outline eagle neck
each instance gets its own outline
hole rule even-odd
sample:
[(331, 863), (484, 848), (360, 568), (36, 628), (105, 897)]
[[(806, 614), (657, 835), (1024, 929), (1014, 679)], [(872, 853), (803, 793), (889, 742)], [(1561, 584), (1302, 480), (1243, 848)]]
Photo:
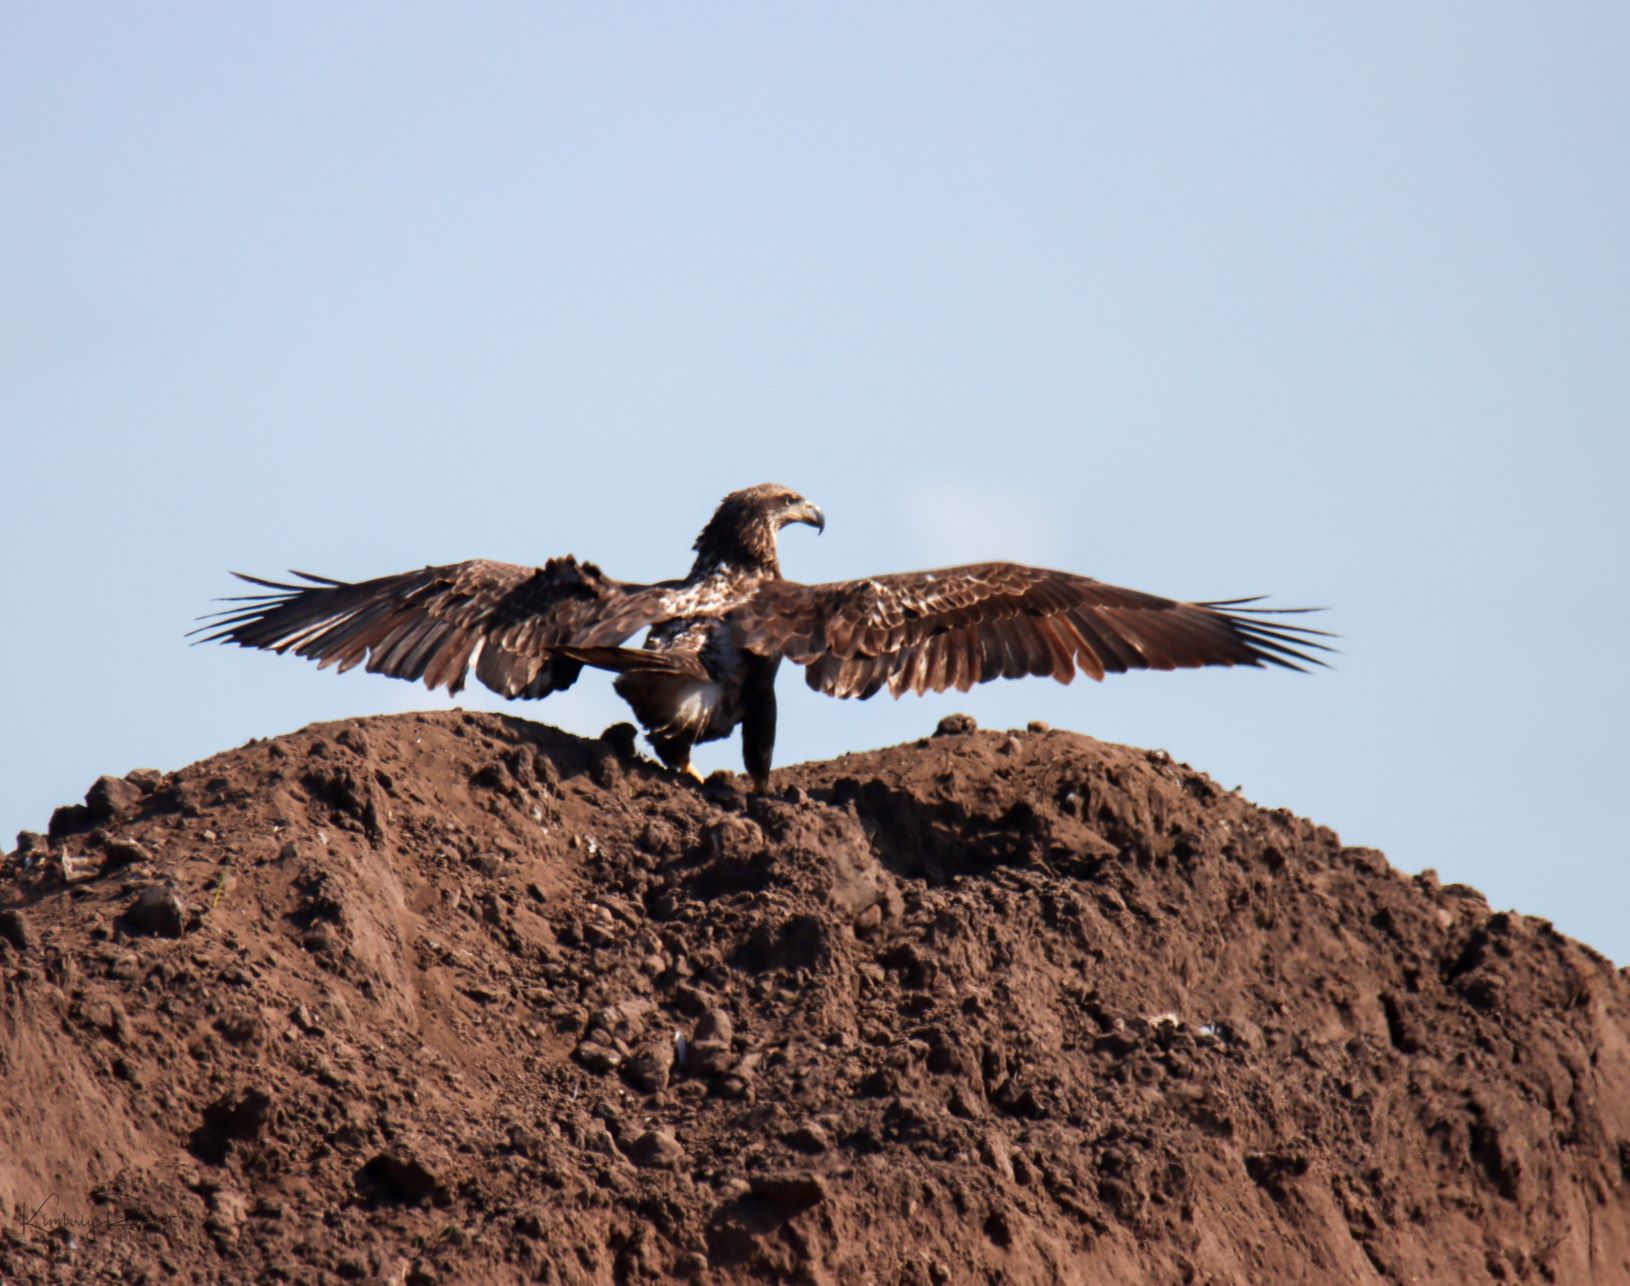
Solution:
[(694, 581), (723, 574), (745, 577), (779, 579), (781, 574), (777, 553), (775, 531), (766, 524), (726, 527), (715, 520), (699, 537), (694, 548), (698, 552), (689, 577)]
[(772, 558), (767, 565), (762, 562), (744, 564), (739, 562), (711, 560), (704, 556), (698, 556), (687, 579), (693, 586), (711, 582), (733, 591), (745, 590), (762, 582), (782, 579), (778, 562)]

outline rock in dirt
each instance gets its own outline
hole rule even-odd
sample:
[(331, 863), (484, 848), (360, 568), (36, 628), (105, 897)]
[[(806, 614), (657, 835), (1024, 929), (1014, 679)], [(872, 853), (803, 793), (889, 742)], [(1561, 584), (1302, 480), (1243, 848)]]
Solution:
[(151, 865), (154, 861), (154, 854), (145, 846), (132, 840), (115, 837), (107, 840), (102, 846), (103, 858), (102, 868), (104, 873), (111, 873), (127, 866), (138, 865)]
[(636, 1087), (646, 1093), (657, 1093), (667, 1087), (675, 1062), (675, 1047), (671, 1040), (659, 1038), (646, 1044), (627, 1065), (626, 1076)]
[(12, 908), (0, 911), (0, 936), (19, 951), (28, 951), (34, 944), (34, 935), (31, 923), (25, 912), (20, 909)]
[(184, 905), (175, 887), (169, 884), (159, 884), (146, 887), (126, 908), (123, 921), (133, 933), (178, 938), (184, 933), (187, 918)]
[(639, 1167), (648, 1169), (671, 1170), (682, 1164), (685, 1159), (685, 1151), (673, 1134), (658, 1130), (650, 1130), (641, 1134), (627, 1147), (627, 1156)]
[(92, 820), (100, 822), (134, 810), (139, 805), (144, 793), (136, 784), (121, 778), (110, 776), (101, 776), (88, 790), (85, 797), (85, 805)]
[(809, 1172), (791, 1171), (751, 1176), (748, 1189), (753, 1197), (781, 1206), (798, 1207), (813, 1205), (826, 1199), (828, 1195), (827, 1186), (819, 1176)]

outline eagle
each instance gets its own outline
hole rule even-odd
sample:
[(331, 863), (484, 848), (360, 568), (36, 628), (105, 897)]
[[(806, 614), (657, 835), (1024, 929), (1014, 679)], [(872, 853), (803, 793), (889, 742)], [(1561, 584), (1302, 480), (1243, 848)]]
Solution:
[[(352, 583), (296, 571), (299, 585), (232, 573), (267, 592), (219, 600), (234, 606), (204, 616), (196, 639), (293, 654), (345, 671), (354, 667), (459, 693), (470, 673), (505, 698), (539, 699), (572, 686), (586, 666), (610, 671), (662, 764), (701, 779), (690, 759), (695, 744), (727, 737), (740, 725), (744, 764), (756, 794), (768, 791), (777, 719), (774, 681), (783, 659), (803, 666), (809, 687), (833, 697), (867, 699), (886, 686), (894, 697), (1033, 675), (1069, 683), (1078, 671), (1101, 681), (1107, 672), (1265, 664), (1301, 671), (1331, 649), (1324, 632), (1273, 618), (1310, 609), (1250, 607), (1261, 597), (1186, 603), (1055, 570), (998, 561), (809, 586), (781, 576), (777, 534), (790, 523), (825, 529), (824, 511), (785, 486), (765, 483), (726, 495), (694, 543), (695, 560), (685, 578), (649, 584), (621, 582), (569, 554), (535, 567), (475, 559)], [(642, 647), (624, 646), (641, 629), (648, 631)]]

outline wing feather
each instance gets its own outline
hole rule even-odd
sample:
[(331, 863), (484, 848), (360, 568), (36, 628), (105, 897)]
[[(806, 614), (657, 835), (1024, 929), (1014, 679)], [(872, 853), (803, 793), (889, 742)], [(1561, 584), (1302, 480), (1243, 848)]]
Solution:
[(479, 559), (352, 583), (295, 571), (301, 585), (235, 574), (268, 592), (227, 599), (233, 605), (204, 619), (208, 622), (193, 632), (199, 642), (216, 641), (298, 655), (343, 672), (365, 662), (368, 671), (460, 691), (472, 664), (480, 681), (506, 696), (542, 697), (573, 683), (584, 662), (559, 653), (561, 648), (615, 648), (643, 627), (668, 616), (674, 585), (628, 585), (605, 576), (595, 565), (564, 556), (534, 568)]
[(1317, 654), (1331, 652), (1326, 632), (1284, 622), (1283, 616), (1307, 610), (1245, 607), (1256, 599), (1181, 602), (1063, 572), (1006, 563), (991, 563), (812, 586), (780, 580), (767, 583), (729, 615), (738, 644), (759, 655), (781, 656), (805, 666), (808, 685), (829, 695), (866, 698), (886, 684), (892, 693), (961, 690), (999, 677), (1048, 676), (1068, 684), (1078, 671), (1095, 680), (1127, 670), (1270, 664), (1295, 669), (1326, 664)]

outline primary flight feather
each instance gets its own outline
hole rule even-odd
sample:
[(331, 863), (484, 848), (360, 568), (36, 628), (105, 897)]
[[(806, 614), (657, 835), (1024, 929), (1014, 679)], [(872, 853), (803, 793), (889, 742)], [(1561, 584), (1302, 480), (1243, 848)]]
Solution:
[[(535, 567), (476, 560), (352, 583), (296, 572), (300, 585), (235, 575), (270, 592), (239, 597), (196, 632), (203, 638), (302, 656), (343, 671), (356, 667), (459, 692), (469, 673), (507, 698), (541, 698), (572, 685), (585, 665), (617, 672), (616, 690), (629, 703), (662, 762), (692, 775), (691, 748), (742, 728), (744, 763), (757, 791), (767, 790), (775, 732), (774, 678), (783, 658), (804, 666), (808, 686), (829, 695), (865, 699), (886, 686), (893, 695), (970, 687), (999, 677), (1045, 676), (1069, 683), (1078, 670), (1095, 679), (1126, 670), (1270, 664), (1298, 671), (1329, 650), (1322, 632), (1271, 618), (1305, 609), (1252, 609), (1253, 598), (1187, 604), (1067, 573), (1007, 563), (989, 563), (808, 586), (781, 577), (776, 536), (790, 522), (825, 528), (823, 511), (784, 486), (764, 484), (727, 495), (697, 539), (693, 566), (686, 578), (648, 585), (619, 582), (568, 555)], [(642, 648), (623, 646), (642, 629), (649, 630)]]

